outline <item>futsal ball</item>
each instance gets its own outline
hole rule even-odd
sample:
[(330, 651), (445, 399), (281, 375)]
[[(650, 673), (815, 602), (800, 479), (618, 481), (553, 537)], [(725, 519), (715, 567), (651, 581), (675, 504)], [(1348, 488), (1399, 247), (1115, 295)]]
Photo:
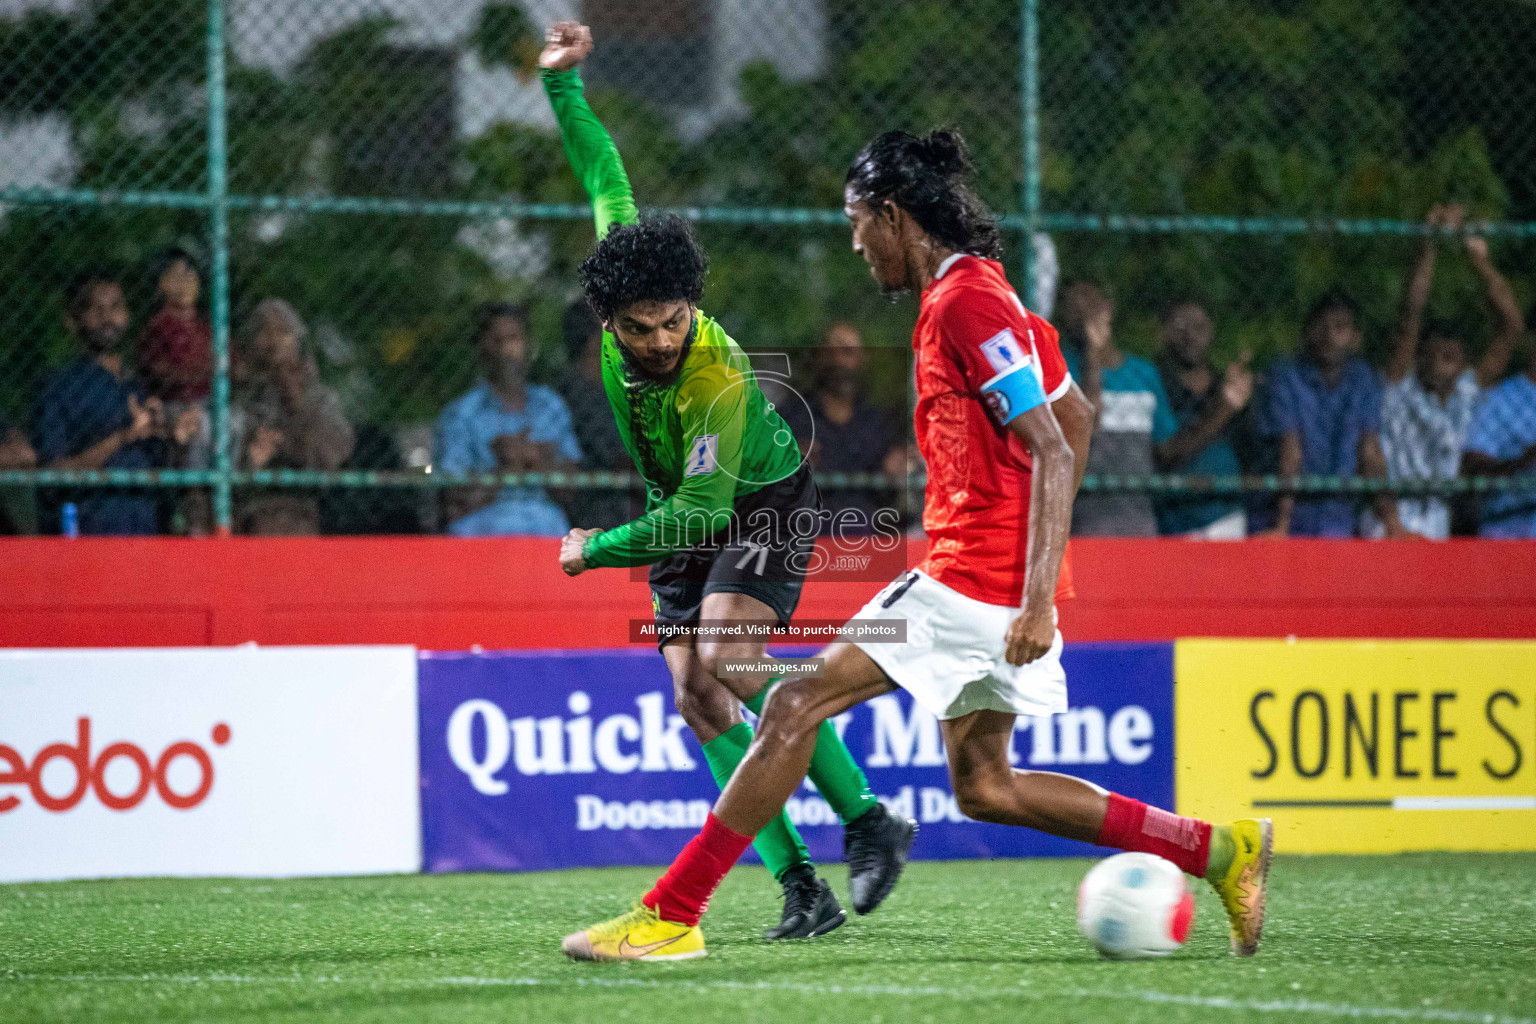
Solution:
[(1137, 959), (1166, 956), (1181, 947), (1188, 934), (1194, 916), (1194, 900), (1182, 871), (1168, 860), (1146, 853), (1129, 852), (1111, 856), (1095, 865), (1080, 884), (1078, 895), (1078, 922), (1081, 932), (1104, 956), (1114, 959)]

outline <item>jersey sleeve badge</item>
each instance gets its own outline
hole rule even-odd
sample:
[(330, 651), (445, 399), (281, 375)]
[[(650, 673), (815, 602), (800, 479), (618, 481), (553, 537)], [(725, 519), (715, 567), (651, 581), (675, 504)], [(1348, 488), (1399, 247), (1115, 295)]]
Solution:
[(691, 445), (684, 476), (689, 477), (707, 475), (714, 472), (717, 466), (718, 434), (710, 434), (696, 436)]
[(1005, 328), (979, 346), (994, 372), (1000, 374), (1027, 364), (1029, 360), (1014, 335), (1011, 329)]

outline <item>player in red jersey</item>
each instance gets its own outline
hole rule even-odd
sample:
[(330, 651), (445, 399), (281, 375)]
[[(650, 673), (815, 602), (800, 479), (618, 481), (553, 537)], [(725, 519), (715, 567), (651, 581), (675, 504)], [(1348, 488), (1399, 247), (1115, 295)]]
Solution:
[(847, 175), (845, 206), (854, 242), (884, 292), (920, 292), (921, 309), (915, 332), (917, 442), (930, 469), (923, 522), (931, 543), (926, 562), (882, 590), (855, 618), (905, 619), (905, 644), (842, 642), (827, 649), (824, 676), (782, 681), (767, 701), (756, 737), (703, 827), (633, 912), (566, 937), (562, 949), (574, 958), (668, 960), (705, 955), (699, 920), (712, 893), (759, 829), (773, 819), (804, 777), (821, 722), (899, 686), (940, 719), (959, 809), (978, 820), (1028, 827), (1073, 839), (1159, 855), (1214, 884), (1229, 914), (1233, 951), (1251, 956), (1260, 939), (1272, 835), (1269, 819), (1246, 819), (1222, 827), (1155, 808), (1067, 775), (1013, 769), (1007, 754), (1017, 714), (1047, 715), (1068, 709), (1055, 604), (1074, 497), (1086, 459), (1094, 412), (1067, 372), (1054, 327), (1025, 309), (1004, 277), (996, 221), (965, 184), (970, 162), (958, 133), (940, 130), (922, 139), (900, 131), (881, 134), (860, 153)]

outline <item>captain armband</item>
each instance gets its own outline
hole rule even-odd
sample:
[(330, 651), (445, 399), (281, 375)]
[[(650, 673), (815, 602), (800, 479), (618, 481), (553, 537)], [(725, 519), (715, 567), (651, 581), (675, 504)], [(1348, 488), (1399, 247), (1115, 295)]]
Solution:
[(1046, 397), (1042, 384), (1029, 362), (1022, 362), (999, 373), (982, 384), (981, 391), (988, 410), (999, 425), (1006, 425), (1018, 416), (1038, 406), (1046, 404)]

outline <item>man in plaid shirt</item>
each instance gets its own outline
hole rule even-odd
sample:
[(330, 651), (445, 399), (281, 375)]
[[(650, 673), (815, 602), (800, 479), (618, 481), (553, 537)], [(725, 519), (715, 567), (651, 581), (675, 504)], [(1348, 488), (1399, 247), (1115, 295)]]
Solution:
[[(1487, 239), (1473, 235), (1464, 240), (1471, 264), (1483, 282), (1500, 322), (1497, 332), (1475, 367), (1470, 366), (1460, 332), (1452, 323), (1423, 319), (1436, 264), (1437, 237), (1428, 234), (1410, 277), (1386, 372), (1382, 401), (1381, 442), (1391, 480), (1447, 479), (1456, 476), (1474, 410), (1486, 391), (1505, 374), (1513, 350), (1525, 326), (1512, 290), (1490, 260)], [(1451, 514), (1446, 498), (1427, 496), (1398, 499), (1399, 518), (1407, 530), (1434, 539), (1444, 539), (1450, 534)], [(1435, 206), (1427, 218), (1428, 225), (1460, 228), (1465, 214), (1460, 206)], [(1362, 531), (1366, 536), (1382, 536), (1385, 532), (1379, 518), (1367, 512)]]

